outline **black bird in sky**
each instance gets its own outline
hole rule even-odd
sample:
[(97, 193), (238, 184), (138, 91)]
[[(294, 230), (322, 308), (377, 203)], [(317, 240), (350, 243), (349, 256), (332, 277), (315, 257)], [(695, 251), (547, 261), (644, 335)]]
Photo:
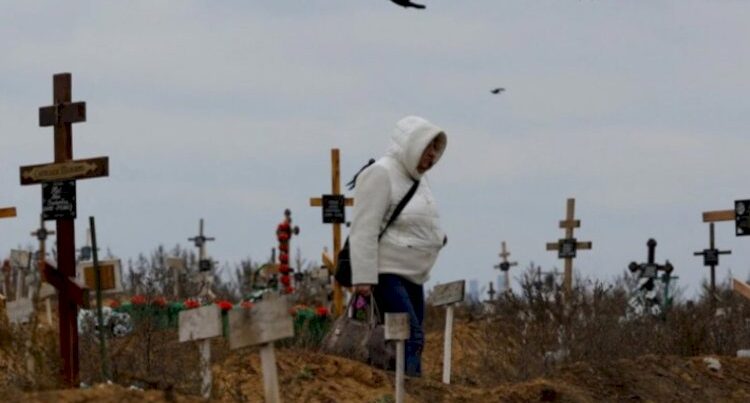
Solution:
[(492, 94), (500, 94), (500, 93), (505, 91), (505, 88), (499, 87), (492, 90), (491, 91)]
[(423, 9), (427, 8), (423, 5), (411, 2), (410, 0), (392, 0), (390, 1), (405, 8), (409, 8), (410, 7), (419, 9)]

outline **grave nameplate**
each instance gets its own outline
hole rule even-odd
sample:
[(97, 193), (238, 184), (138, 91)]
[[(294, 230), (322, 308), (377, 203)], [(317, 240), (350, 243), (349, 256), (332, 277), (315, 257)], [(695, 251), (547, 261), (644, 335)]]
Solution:
[(408, 339), (410, 335), (410, 331), (408, 314), (404, 313), (385, 313), (385, 340), (404, 340)]
[(184, 261), (182, 258), (178, 257), (167, 257), (166, 259), (166, 263), (167, 267), (168, 267), (175, 270), (184, 270), (185, 266)]
[(289, 313), (287, 299), (278, 298), (269, 300), (263, 300), (259, 302), (251, 309), (237, 309), (229, 311), (229, 344), (231, 350), (247, 346), (269, 343), (277, 340), (294, 336), (293, 320)]
[(68, 181), (48, 182), (42, 183), (42, 193), (43, 197), (42, 214), (44, 220), (71, 219), (76, 219), (76, 181), (72, 180)]
[(459, 281), (437, 285), (434, 287), (430, 297), (433, 306), (437, 306), (446, 305), (461, 302), (464, 300), (465, 288), (465, 280), (461, 280)]
[[(113, 260), (107, 260), (99, 261), (98, 265), (100, 272), (100, 280), (101, 290), (105, 292), (118, 292), (122, 291), (122, 282), (121, 263), (118, 258)], [(94, 290), (96, 289), (96, 284), (94, 266), (92, 261), (87, 262), (83, 262), (79, 264), (79, 275), (83, 276), (83, 281), (87, 288)]]
[(6, 303), (6, 309), (9, 322), (15, 324), (28, 323), (34, 311), (34, 307), (30, 298), (22, 298), (14, 301), (10, 301)]
[(704, 265), (707, 266), (715, 266), (719, 264), (719, 250), (717, 249), (706, 249), (702, 252), (704, 252)]
[(560, 239), (558, 242), (558, 258), (564, 259), (567, 258), (575, 258), (576, 256), (577, 238), (567, 238), (565, 239)]
[(735, 211), (736, 233), (737, 236), (750, 236), (750, 200), (736, 200), (735, 203)]
[(322, 207), (323, 223), (345, 223), (346, 220), (345, 215), (345, 195), (322, 195)]
[(211, 271), (212, 267), (212, 263), (210, 259), (201, 259), (199, 262), (199, 271), (204, 272), (206, 272)]
[(221, 312), (218, 306), (213, 304), (197, 308), (179, 311), (179, 341), (181, 342), (206, 339), (221, 336), (222, 334)]

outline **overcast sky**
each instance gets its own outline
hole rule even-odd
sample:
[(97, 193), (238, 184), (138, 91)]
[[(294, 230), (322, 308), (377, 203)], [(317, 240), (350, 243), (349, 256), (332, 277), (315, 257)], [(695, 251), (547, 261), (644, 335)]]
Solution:
[[(576, 197), (577, 239), (593, 242), (593, 251), (580, 251), (574, 267), (582, 275), (610, 281), (633, 260), (644, 261), (648, 237), (658, 239), (657, 260), (671, 259), (682, 284), (694, 293), (709, 271), (693, 253), (708, 246), (708, 226), (700, 221), (702, 211), (732, 209), (734, 200), (750, 198), (746, 175), (750, 124), (750, 1), (426, 0), (427, 10), (402, 9), (385, 0), (0, 2), (0, 206), (17, 206), (19, 217), (0, 221), (0, 251), (36, 243), (28, 233), (37, 226), (41, 205), (40, 186), (19, 186), (18, 166), (53, 161), (52, 128), (38, 128), (38, 107), (51, 104), (53, 73), (73, 73), (73, 99), (87, 102), (87, 122), (74, 125), (74, 158), (110, 156), (110, 177), (78, 182), (77, 240), (83, 243), (89, 215), (96, 216), (99, 242), (125, 260), (160, 244), (189, 246), (203, 216), (207, 234), (217, 238), (207, 249), (214, 258), (224, 262), (267, 259), (284, 209), (291, 208), (302, 233), (291, 242), (307, 258), (318, 260), (323, 246), (332, 243), (330, 226), (322, 224), (320, 209), (307, 206), (309, 197), (330, 192), (330, 148), (341, 148), (342, 177), (347, 180), (364, 162), (385, 152), (396, 120), (408, 114), (421, 115), (444, 128), (450, 140), (441, 162), (428, 174), (450, 242), (436, 263), (430, 283), (476, 278), (485, 283), (496, 277), (500, 242), (505, 240), (515, 261), (525, 268), (531, 260), (547, 269), (563, 265), (544, 245), (563, 236), (557, 222), (564, 218), (566, 197)], [(717, 224), (717, 245), (733, 253), (720, 259), (719, 279), (730, 270), (742, 279), (750, 275), (750, 238), (734, 237), (734, 223)], [(498, 85), (508, 90), (497, 96), (488, 92)]]

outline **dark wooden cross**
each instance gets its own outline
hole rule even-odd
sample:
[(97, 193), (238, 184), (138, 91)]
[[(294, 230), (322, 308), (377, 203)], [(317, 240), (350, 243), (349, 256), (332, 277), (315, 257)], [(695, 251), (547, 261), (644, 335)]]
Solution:
[(505, 287), (506, 292), (510, 290), (510, 286), (509, 271), (511, 267), (517, 266), (518, 262), (509, 262), (508, 258), (510, 255), (506, 248), (506, 242), (502, 240), (501, 245), (501, 252), (499, 255), (501, 258), (501, 262), (497, 265), (494, 266), (494, 268), (498, 269), (504, 273)]
[(489, 286), (488, 294), (490, 298), (490, 302), (494, 300), (494, 296), (496, 293), (495, 289), (494, 291), (494, 286), (492, 281), (490, 281)]
[(560, 239), (556, 242), (546, 243), (546, 251), (558, 251), (558, 258), (563, 259), (565, 263), (564, 280), (564, 289), (566, 293), (572, 291), (572, 276), (573, 260), (576, 256), (577, 250), (588, 250), (592, 249), (592, 242), (578, 242), (574, 235), (574, 229), (579, 228), (581, 224), (580, 220), (574, 218), (575, 214), (575, 198), (567, 198), (566, 219), (559, 222), (559, 227), (565, 229), (565, 238)]
[(209, 296), (211, 292), (210, 289), (211, 269), (211, 260), (207, 258), (206, 247), (206, 242), (215, 241), (215, 237), (206, 237), (204, 234), (204, 220), (201, 218), (199, 222), (199, 234), (192, 238), (187, 239), (195, 243), (194, 244), (199, 250), (199, 271), (204, 274), (204, 283), (201, 290), (201, 296)]
[[(310, 206), (315, 207), (322, 207), (325, 213), (326, 206), (324, 205), (324, 201), (329, 202), (336, 199), (343, 200), (343, 205), (340, 212), (343, 212), (345, 206), (353, 206), (354, 202), (354, 198), (345, 198), (341, 192), (340, 175), (340, 154), (339, 149), (331, 149), (331, 165), (332, 169), (331, 174), (332, 192), (328, 195), (324, 195), (310, 199)], [(337, 266), (338, 260), (338, 255), (342, 247), (341, 230), (341, 225), (344, 222), (332, 221), (333, 235), (333, 265), (334, 271)], [(342, 314), (344, 310), (343, 300), (344, 296), (341, 286), (335, 281), (333, 294), (334, 306), (334, 312), (337, 316)]]
[[(43, 215), (45, 219), (55, 219), (57, 236), (57, 269), (44, 262), (44, 275), (47, 281), (58, 290), (60, 349), (62, 361), (62, 374), (65, 383), (71, 387), (79, 385), (79, 361), (77, 315), (79, 306), (88, 307), (88, 289), (76, 282), (75, 239), (74, 221), (75, 217), (75, 197), (68, 192), (75, 189), (75, 181), (79, 179), (108, 176), (109, 165), (107, 156), (82, 160), (73, 160), (72, 123), (84, 122), (86, 118), (85, 102), (71, 102), (72, 85), (71, 73), (53, 75), (53, 105), (39, 108), (39, 122), (41, 127), (54, 126), (54, 162), (50, 163), (20, 167), (20, 181), (22, 185), (42, 184), (43, 192)], [(59, 199), (47, 206), (47, 197)], [(62, 204), (65, 208), (60, 210)]]
[(704, 260), (704, 266), (708, 266), (711, 270), (710, 275), (710, 290), (712, 298), (716, 299), (715, 291), (716, 293), (715, 284), (715, 267), (719, 265), (719, 255), (727, 254), (731, 254), (731, 251), (720, 251), (715, 247), (715, 243), (714, 222), (711, 222), (709, 228), (709, 248), (699, 252), (694, 252), (694, 256), (703, 256)]

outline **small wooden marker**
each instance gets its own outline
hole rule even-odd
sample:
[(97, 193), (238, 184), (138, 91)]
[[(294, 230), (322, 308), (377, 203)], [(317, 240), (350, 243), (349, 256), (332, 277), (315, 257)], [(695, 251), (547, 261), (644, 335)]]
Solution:
[(294, 336), (294, 327), (292, 318), (289, 313), (287, 300), (267, 293), (265, 299), (257, 303), (250, 309), (237, 309), (229, 311), (229, 343), (230, 349), (235, 349), (253, 345), (261, 345), (260, 354), (264, 383), (265, 402), (276, 403), (281, 402), (273, 341)]
[[(333, 270), (337, 267), (338, 259), (338, 255), (342, 247), (341, 232), (341, 224), (345, 223), (345, 206), (354, 206), (354, 198), (347, 198), (341, 193), (340, 174), (340, 154), (339, 149), (331, 149), (331, 170), (332, 190), (331, 194), (310, 199), (310, 206), (317, 207), (322, 207), (324, 223), (332, 223), (333, 233)], [(334, 290), (333, 301), (335, 315), (340, 316), (344, 311), (344, 297), (342, 287), (334, 280)]]
[(166, 257), (166, 267), (173, 272), (173, 278), (174, 284), (173, 293), (175, 298), (178, 299), (179, 297), (179, 282), (180, 272), (185, 270), (185, 263), (183, 259), (179, 257)]
[(212, 384), (212, 378), (210, 360), (210, 338), (222, 336), (222, 329), (221, 310), (217, 305), (213, 304), (202, 307), (180, 311), (179, 314), (179, 342), (200, 341), (199, 346), (201, 357), (201, 367), (202, 377), (201, 394), (204, 398), (209, 399), (211, 394)]
[(435, 286), (430, 296), (433, 306), (446, 306), (446, 323), (444, 337), (443, 377), (442, 378), (443, 383), (450, 385), (452, 352), (452, 338), (454, 309), (454, 305), (463, 301), (465, 297), (465, 280), (462, 280)]
[(559, 222), (559, 227), (565, 229), (565, 238), (560, 239), (556, 242), (546, 243), (546, 251), (558, 251), (558, 258), (563, 259), (565, 263), (564, 280), (564, 289), (567, 294), (572, 290), (573, 264), (573, 260), (576, 256), (576, 250), (588, 250), (592, 249), (592, 242), (578, 242), (574, 235), (574, 229), (579, 228), (581, 224), (580, 220), (575, 219), (575, 198), (568, 198), (566, 208), (566, 219)]
[(385, 313), (385, 340), (396, 340), (396, 369), (395, 392), (395, 403), (404, 403), (404, 387), (405, 353), (405, 342), (410, 336), (409, 318), (407, 313)]

